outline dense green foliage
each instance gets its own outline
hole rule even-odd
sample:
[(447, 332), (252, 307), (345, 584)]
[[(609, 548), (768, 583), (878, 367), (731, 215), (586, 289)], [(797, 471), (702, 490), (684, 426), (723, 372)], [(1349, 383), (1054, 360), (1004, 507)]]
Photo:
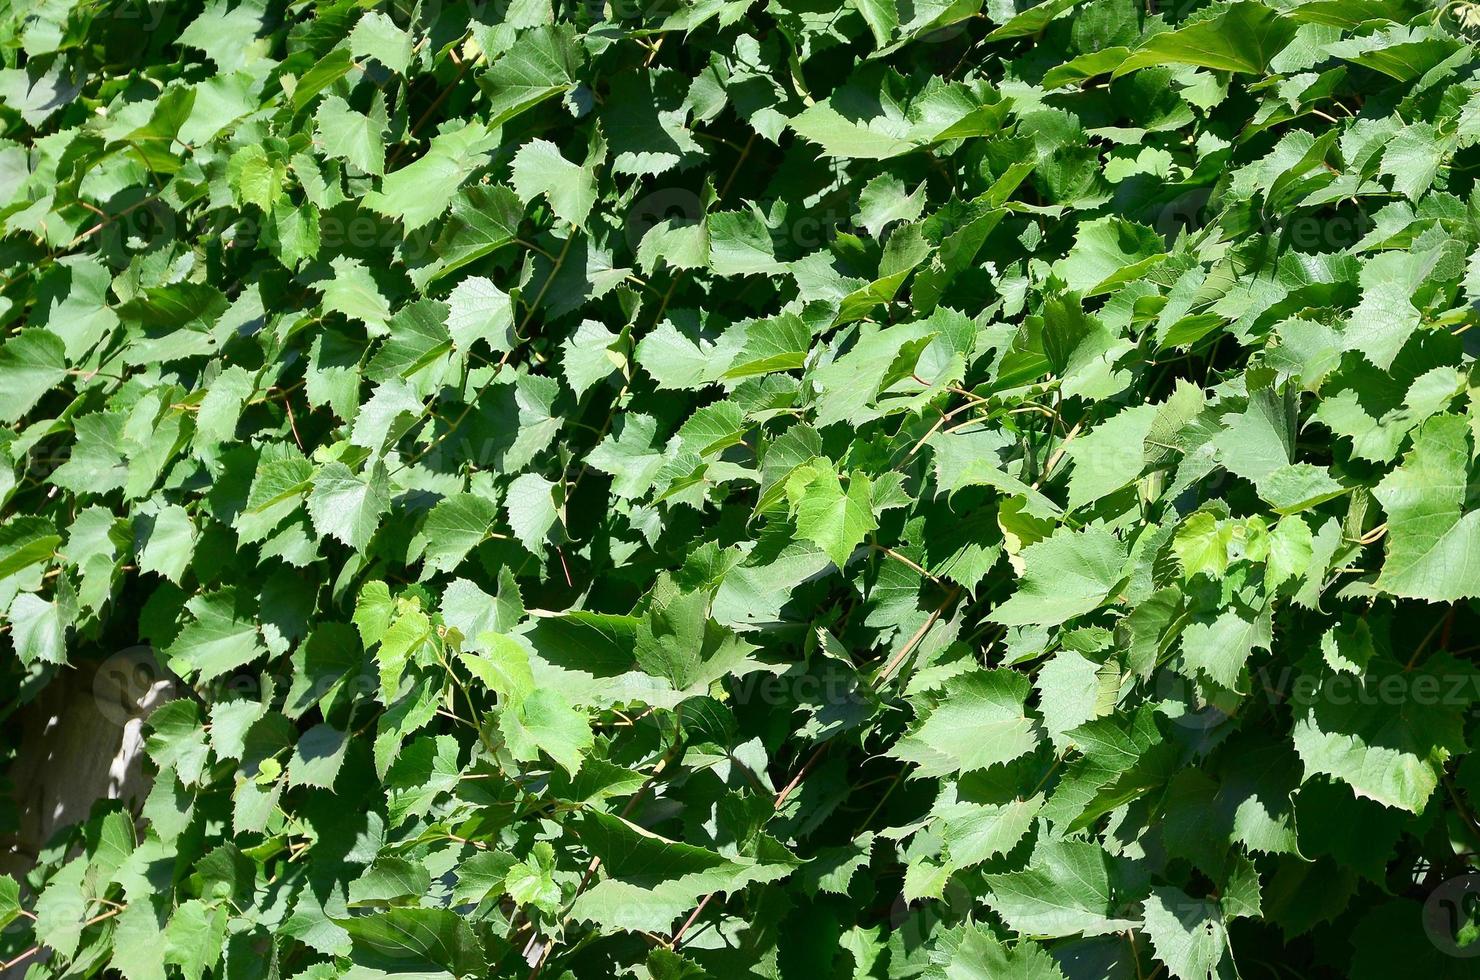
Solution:
[(1467, 759), (1479, 689), (1480, 508), (1472, 504), (1480, 410), (1472, 340), (1480, 289), (1480, 57), (1465, 35), (1480, 10), (1411, 0), (1255, 0), (1167, 7), (1151, 0), (766, 0), (654, 0), (653, 4), (27, 0), (6, 5), (0, 85), (0, 581), (6, 698), (12, 709), (64, 674), (103, 661), (169, 672), (185, 693), (148, 719), (151, 789), (137, 823), (116, 803), (52, 843), (26, 881), (0, 880), (0, 956), (48, 976), (254, 980), (385, 976), (1143, 978), (1475, 976), (1466, 877), (1480, 852), (1480, 765)]

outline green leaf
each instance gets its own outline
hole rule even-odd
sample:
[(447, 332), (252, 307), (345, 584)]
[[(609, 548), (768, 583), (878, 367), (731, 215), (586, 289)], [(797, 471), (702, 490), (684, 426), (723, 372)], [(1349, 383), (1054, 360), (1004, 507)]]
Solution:
[(602, 878), (577, 897), (570, 914), (576, 919), (593, 921), (609, 928), (628, 930), (665, 930), (710, 892), (732, 892), (752, 882), (773, 881), (786, 876), (798, 861), (772, 842), (763, 838), (760, 857), (726, 857), (712, 850), (659, 837), (611, 814), (590, 813), (581, 821), (581, 841), (602, 863)]
[(1064, 451), (1074, 463), (1066, 506), (1070, 511), (1093, 502), (1127, 485), (1139, 477), (1144, 466), (1144, 444), (1156, 416), (1153, 406), (1143, 405), (1120, 413), (1065, 446)]
[(579, 62), (574, 32), (568, 23), (556, 26), (539, 26), (520, 34), (517, 41), (477, 80), (489, 99), (489, 127), (501, 126), (549, 98), (563, 93), (573, 87)]
[(134, 900), (119, 914), (114, 933), (113, 965), (129, 980), (163, 980), (167, 976), (160, 952), (163, 942), (162, 930), (151, 900)]
[(1007, 8), (1008, 18), (987, 36), (991, 40), (1013, 38), (1040, 34), (1053, 19), (1076, 5), (1081, 0), (1045, 0), (1018, 13), (1015, 7)]
[(6, 618), (9, 622), (16, 653), (27, 666), (37, 663), (67, 663), (67, 633), (77, 615), (74, 598), (65, 591), (47, 601), (32, 592), (22, 592), (10, 605)]
[(405, 75), (410, 64), (413, 50), (413, 38), (395, 24), (390, 17), (380, 11), (370, 11), (357, 21), (349, 36), (350, 49), (355, 57), (371, 56), (382, 63), (385, 67), (398, 74)]
[(196, 538), (196, 529), (185, 509), (177, 505), (168, 505), (155, 514), (149, 515), (145, 537), (139, 553), (139, 570), (154, 572), (178, 584), (193, 556)]
[(497, 508), (494, 502), (478, 494), (462, 493), (442, 499), (428, 514), (422, 533), (426, 541), (424, 555), (428, 568), (444, 571), (454, 570), (468, 554), (488, 537), (497, 515)]
[(916, 766), (914, 774), (919, 777), (976, 771), (1011, 761), (1034, 749), (1040, 740), (1036, 723), (1026, 715), (1025, 702), (1031, 687), (1026, 677), (1009, 670), (967, 672), (946, 682), (941, 699), (916, 726), (896, 743), (891, 755)]
[(12, 877), (3, 875), (0, 879), (0, 927), (7, 926), (21, 916), (20, 892), (18, 882)]
[(1166, 965), (1170, 975), (1181, 980), (1212, 980), (1232, 973), (1232, 953), (1218, 902), (1193, 899), (1177, 888), (1155, 888), (1144, 904), (1144, 930), (1151, 942), (1158, 959)]
[(559, 515), (554, 498), (555, 485), (536, 474), (526, 473), (518, 477), (509, 487), (505, 500), (507, 519), (517, 539), (533, 554), (543, 554), (546, 537), (554, 526)]
[(1268, 605), (1260, 609), (1250, 609), (1235, 602), (1210, 621), (1189, 624), (1182, 636), (1182, 656), (1187, 666), (1227, 689), (1238, 689), (1241, 672), (1255, 647), (1269, 652), (1273, 642), (1272, 611)]
[(1470, 453), (1468, 427), (1463, 418), (1441, 415), (1425, 423), (1418, 432), (1412, 449), (1402, 461), (1372, 492), (1387, 513), (1389, 531), (1385, 558), (1376, 586), (1392, 594), (1435, 601), (1448, 601), (1480, 594), (1480, 566), (1472, 563), (1475, 547), (1480, 544), (1480, 513), (1460, 514), (1468, 478)]
[(567, 162), (556, 145), (542, 139), (523, 144), (512, 163), (512, 186), (526, 204), (537, 196), (546, 195), (554, 214), (577, 227), (583, 227), (596, 199), (597, 191), (593, 159), (583, 166)]
[[(1452, 753), (1464, 751), (1463, 712), (1473, 698), (1472, 670), (1444, 654), (1436, 654), (1413, 672), (1392, 661), (1373, 662), (1362, 678), (1343, 673), (1323, 677), (1316, 686), (1307, 686), (1293, 730), (1293, 743), (1309, 777), (1323, 773), (1347, 783), (1358, 796), (1413, 813), (1422, 812), (1438, 784), (1445, 763)], [(1454, 695), (1441, 703), (1436, 693), (1442, 690)]]
[(7, 380), (8, 395), (0, 412), (0, 422), (13, 422), (27, 414), (46, 393), (60, 384), (67, 376), (67, 362), (65, 345), (56, 335), (44, 329), (32, 328), (21, 330), (0, 346), (0, 368)]
[[(16, 814), (3, 818), (28, 873), (0, 883), (8, 961), (39, 974), (148, 980), (464, 980), (489, 976), (1150, 978), (1252, 975), (1469, 978), (1480, 935), (1464, 867), (1479, 849), (1480, 766), (1471, 757), (1480, 581), (1474, 562), (1480, 115), (1475, 8), (1379, 0), (1230, 1), (1176, 6), (1109, 0), (688, 1), (636, 11), (558, 4), (87, 4), (54, 0), (5, 18), (0, 112), (0, 625)], [(52, 792), (57, 761), (80, 772), (115, 770), (109, 801)], [(111, 751), (144, 714), (145, 793)]]
[(451, 910), (439, 908), (398, 908), (385, 911), (337, 920), (353, 941), (349, 958), (355, 969), (374, 975), (404, 975), (465, 977), (481, 973), (485, 968), (485, 955), (476, 933), (468, 923)]
[(1061, 528), (1047, 539), (1028, 546), (1022, 553), (1024, 569), (1020, 587), (1007, 601), (992, 611), (991, 619), (1006, 625), (1057, 625), (1099, 607), (1122, 580), (1126, 554), (1124, 547), (1113, 535), (1102, 529), (1090, 527), (1076, 532)]
[(528, 652), (522, 644), (512, 637), (498, 633), (482, 633), (477, 640), (482, 649), (477, 651), (461, 651), (459, 655), (462, 662), (488, 688), (511, 702), (518, 702), (531, 693), (535, 686)]
[(1234, 540), (1235, 528), (1232, 522), (1220, 520), (1210, 511), (1198, 511), (1188, 517), (1176, 530), (1171, 546), (1184, 575), (1189, 580), (1201, 573), (1215, 580), (1225, 577), (1229, 564), (1229, 552)]
[(817, 543), (839, 569), (844, 568), (853, 551), (877, 525), (873, 512), (869, 479), (861, 474), (851, 474), (846, 492), (836, 472), (827, 467), (812, 467), (793, 475), (788, 484), (788, 494), (792, 498), (798, 536)]
[(1120, 892), (1112, 858), (1092, 842), (1073, 840), (1038, 842), (1025, 870), (985, 876), (990, 892), (988, 903), (1015, 931), (1043, 937), (1080, 935), (1093, 936), (1117, 932), (1137, 923), (1115, 916)]
[(709, 597), (697, 591), (666, 597), (655, 603), (637, 630), (634, 654), (638, 665), (648, 675), (665, 679), (677, 691), (704, 691), (710, 684), (727, 677), (739, 677), (758, 666), (746, 656), (756, 648), (709, 618)]
[(591, 749), (594, 740), (585, 713), (571, 706), (556, 690), (537, 688), (505, 709), (500, 715), (499, 723), (510, 750), (516, 758), (526, 762), (537, 761), (542, 751), (573, 776), (579, 770), (585, 755)]
[(357, 551), (365, 550), (390, 505), (386, 473), (382, 464), (376, 462), (367, 473), (356, 475), (344, 463), (329, 463), (314, 475), (312, 491), (308, 498), (307, 509), (319, 534), (335, 538)]
[(1222, 9), (1216, 17), (1208, 18), (1177, 30), (1154, 34), (1134, 51), (1113, 73), (1116, 77), (1141, 68), (1169, 64), (1184, 64), (1232, 72), (1260, 74), (1295, 36), (1296, 25), (1275, 10), (1252, 0), (1241, 0)]
[(774, 274), (782, 271), (784, 267), (777, 262), (771, 234), (762, 215), (753, 210), (728, 212), (714, 212), (705, 216), (705, 224), (709, 245), (709, 268), (718, 275)]
[(1080, 226), (1073, 248), (1061, 262), (1055, 264), (1054, 272), (1063, 279), (1069, 288), (1088, 297), (1099, 295), (1138, 277), (1163, 260), (1163, 240), (1152, 229), (1117, 217), (1107, 217), (1087, 222)]
[(56, 526), (50, 519), (36, 516), (15, 516), (0, 526), (0, 578), (6, 578), (31, 566), (49, 560), (54, 554), (62, 539), (56, 532)]
[(359, 259), (337, 258), (331, 263), (334, 276), (323, 285), (325, 309), (341, 313), (350, 318), (360, 320), (374, 333), (382, 333), (386, 330), (391, 310), (370, 272)]
[(688, 112), (683, 103), (685, 91), (677, 74), (666, 70), (652, 72), (624, 73), (612, 80), (611, 96), (601, 114), (602, 130), (610, 144), (612, 173), (638, 176), (662, 173), (696, 158), (702, 148), (686, 124)]
[(518, 196), (506, 186), (481, 184), (463, 188), (452, 198), (450, 214), (433, 243), (416, 245), (416, 250), (408, 259), (410, 277), (423, 290), (450, 273), (471, 264), (517, 240), (519, 225), (523, 211)]
[(459, 751), (456, 741), (450, 736), (423, 736), (412, 742), (400, 755), (385, 776), (387, 813), (392, 827), (398, 826), (413, 817), (425, 815), (440, 795), (451, 790), (457, 785), (459, 774)]
[(836, 89), (825, 101), (816, 102), (791, 119), (790, 126), (802, 138), (819, 145), (827, 156), (850, 159), (886, 159), (921, 149), (943, 140), (993, 133), (1005, 115), (1004, 106), (989, 89), (944, 82), (935, 77), (916, 93), (907, 91), (905, 81), (897, 75), (868, 72)]
[(968, 868), (1010, 851), (1027, 835), (1042, 805), (1042, 798), (1036, 796), (1028, 800), (1016, 800), (1000, 805), (957, 802), (936, 808), (935, 812), (942, 825), (942, 838), (952, 866), (956, 868)]
[(198, 980), (219, 961), (224, 943), (229, 912), (225, 905), (209, 906), (200, 899), (191, 899), (175, 909), (164, 932), (164, 961), (179, 966), (186, 980)]
[(316, 112), (318, 134), (328, 156), (344, 160), (367, 173), (381, 175), (385, 168), (385, 146), (383, 135), (388, 123), (383, 101), (375, 101), (368, 115), (353, 110), (348, 103), (338, 96), (331, 95), (321, 102)]
[(482, 277), (470, 277), (458, 283), (448, 297), (447, 327), (457, 348), (467, 351), (472, 349), (476, 341), (483, 340), (493, 352), (510, 351), (513, 346), (512, 332), (514, 327), (513, 312), (509, 296), (491, 281)]
[(520, 905), (533, 905), (551, 914), (556, 913), (560, 908), (561, 892), (553, 877), (555, 860), (553, 849), (547, 841), (536, 844), (532, 854), (532, 863), (518, 862), (510, 867), (505, 877), (504, 884), (511, 899)]
[(310, 786), (332, 789), (348, 748), (348, 741), (345, 733), (325, 724), (320, 724), (311, 729), (299, 738), (287, 767), (288, 786)]
[(256, 621), (255, 603), (232, 586), (214, 592), (198, 594), (184, 605), (192, 617), (180, 630), (174, 642), (164, 650), (172, 670), (206, 681), (248, 664), (266, 652)]
[(582, 395), (594, 385), (626, 365), (626, 357), (615, 348), (620, 338), (595, 321), (584, 321), (561, 347), (564, 357), (562, 368), (568, 384), (578, 397)]
[(379, 191), (365, 195), (364, 204), (380, 213), (401, 220), (408, 231), (417, 229), (443, 214), (453, 199), (458, 188), (482, 162), (486, 153), (494, 147), (495, 139), (484, 125), (473, 124), (433, 138), (427, 152), (415, 161), (385, 175)]
[(998, 940), (985, 927), (975, 926), (967, 929), (944, 976), (953, 977), (999, 977), (1005, 980), (1064, 980), (1065, 975), (1051, 954), (1042, 946), (1026, 940), (1008, 946)]

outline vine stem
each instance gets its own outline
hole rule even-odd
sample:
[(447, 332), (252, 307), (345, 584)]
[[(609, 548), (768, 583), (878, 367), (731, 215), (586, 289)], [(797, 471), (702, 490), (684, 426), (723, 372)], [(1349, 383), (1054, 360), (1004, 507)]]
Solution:
[[(43, 946), (38, 943), (12, 959), (0, 964), (0, 971), (6, 971), (30, 958), (38, 953)], [(82, 928), (86, 928), (117, 915), (125, 909), (127, 905), (121, 905), (82, 922)], [(34, 915), (30, 916), (34, 919)]]
[[(734, 166), (717, 194), (717, 200), (723, 200), (727, 194), (751, 150), (757, 135), (753, 130), (748, 140), (742, 149)], [(672, 297), (687, 270), (680, 270), (674, 276), (663, 296), (652, 322), (653, 327), (660, 323)]]
[(1471, 808), (1461, 797), (1453, 779), (1445, 772), (1440, 779), (1457, 812), (1476, 842), (1480, 842), (1480, 822)]
[[(423, 449), (401, 464), (392, 474), (397, 473), (423, 459), (445, 440), (454, 434), (472, 411), (481, 397), (499, 376), (503, 368), (524, 341), (517, 338), (522, 338), (534, 315), (553, 281), (561, 270), (577, 232), (576, 226), (572, 224), (564, 245), (554, 262), (553, 266), (516, 332), (516, 342), (501, 357), (490, 376), (477, 390), (451, 425)], [(432, 409), (429, 404), (422, 417), (426, 418)]]
[(871, 547), (885, 555), (900, 562), (937, 585), (941, 584), (941, 580), (918, 563), (893, 549), (873, 542)]
[[(683, 742), (676, 733), (674, 744), (657, 764), (639, 789), (631, 796), (619, 815), (624, 820), (645, 796), (660, 774), (670, 765), (680, 752)], [(576, 900), (589, 884), (601, 864), (600, 857), (593, 857), (579, 883), (562, 920), (567, 920)], [(543, 947), (529, 975), (529, 980), (536, 980), (554, 948), (555, 941), (552, 937), (549, 942)]]
[(925, 622), (885, 666), (875, 681), (875, 688), (880, 687), (887, 682), (903, 661), (923, 639), (944, 612), (956, 599), (960, 593), (960, 586), (952, 588), (940, 605), (932, 612)]
[(1038, 480), (1034, 485), (1035, 490), (1051, 476), (1052, 472), (1063, 456), (1069, 444), (1080, 432), (1082, 422), (1076, 422), (1066, 435), (1064, 439), (1049, 458)]
[[(954, 587), (942, 602), (896, 654), (891, 659), (874, 681), (874, 686), (877, 690), (884, 684), (903, 661), (918, 645), (944, 612), (960, 595), (960, 587)], [(773, 810), (779, 810), (803, 782), (831, 745), (831, 741), (820, 744), (782, 789), (777, 793), (773, 805)], [(683, 937), (716, 893), (710, 891), (700, 902), (668, 942), (669, 947), (676, 949)], [(872, 819), (872, 812), (867, 819)]]

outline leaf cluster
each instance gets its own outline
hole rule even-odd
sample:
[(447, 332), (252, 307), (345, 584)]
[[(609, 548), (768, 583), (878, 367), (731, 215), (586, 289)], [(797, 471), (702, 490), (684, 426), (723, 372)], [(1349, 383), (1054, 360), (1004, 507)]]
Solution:
[(146, 720), (151, 788), (140, 812), (109, 802), (49, 844), (24, 879), (0, 878), (0, 959), (35, 974), (155, 980), (525, 976), (1134, 978), (1471, 976), (1480, 765), (1473, 761), (1480, 587), (1475, 306), (1480, 297), (1480, 70), (1473, 7), (1398, 0), (1048, 0), (1033, 7), (999, 0), (659, 0), (655, 3), (49, 0), (0, 10), (0, 680), (11, 712), (74, 674), (169, 680), (179, 694)]

